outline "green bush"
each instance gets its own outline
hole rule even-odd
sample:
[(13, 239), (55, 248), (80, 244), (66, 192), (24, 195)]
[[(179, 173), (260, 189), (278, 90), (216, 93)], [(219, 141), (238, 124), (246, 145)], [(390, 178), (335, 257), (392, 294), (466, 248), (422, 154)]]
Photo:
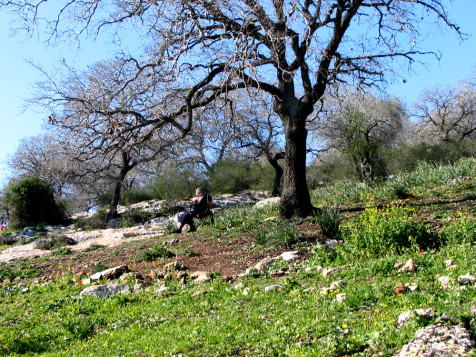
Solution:
[(149, 189), (151, 193), (151, 196), (157, 199), (178, 199), (187, 198), (195, 195), (195, 191), (197, 187), (204, 187), (206, 191), (209, 188), (206, 184), (204, 173), (197, 169), (185, 167), (181, 169), (175, 168), (168, 170), (161, 174)]
[(469, 157), (474, 157), (476, 154), (476, 138), (471, 138), (460, 141), (434, 144), (421, 143), (416, 145), (408, 146), (401, 146), (392, 150), (387, 153), (387, 161), (391, 169), (392, 173), (405, 172), (410, 172), (417, 168), (421, 162), (440, 164), (444, 165), (455, 162), (462, 158)]
[(5, 202), (10, 210), (10, 228), (21, 228), (28, 226), (42, 224), (59, 224), (63, 222), (65, 217), (64, 208), (55, 201), (53, 190), (50, 184), (36, 177), (27, 177), (18, 181), (10, 183), (5, 194)]
[(91, 217), (85, 220), (86, 222), (85, 226), (91, 229), (102, 229), (106, 228), (107, 223), (106, 219), (108, 210), (106, 208), (102, 208), (102, 209), (97, 210)]
[(237, 193), (244, 190), (250, 189), (253, 180), (250, 174), (251, 168), (251, 163), (247, 161), (238, 161), (230, 159), (226, 159), (220, 161), (213, 165), (210, 171), (209, 180), (211, 187), (211, 192), (216, 193)]
[(341, 233), (345, 244), (344, 249), (347, 253), (353, 256), (361, 256), (369, 258), (380, 257), (386, 256), (390, 254), (403, 254), (407, 249), (424, 250), (438, 248), (441, 242), (441, 238), (435, 233), (431, 232), (425, 225), (416, 221), (415, 210), (405, 206), (396, 206), (381, 209), (373, 207), (368, 207), (363, 214), (358, 217), (358, 219), (347, 222), (341, 229)]
[(139, 261), (143, 261), (150, 262), (158, 259), (159, 258), (170, 258), (175, 256), (176, 254), (173, 252), (162, 246), (158, 245), (148, 249), (141, 253), (137, 259)]
[(149, 218), (149, 214), (146, 212), (136, 209), (130, 209), (125, 212), (125, 213), (121, 215), (120, 219), (121, 223), (121, 227), (125, 228), (134, 226), (139, 223), (146, 222)]

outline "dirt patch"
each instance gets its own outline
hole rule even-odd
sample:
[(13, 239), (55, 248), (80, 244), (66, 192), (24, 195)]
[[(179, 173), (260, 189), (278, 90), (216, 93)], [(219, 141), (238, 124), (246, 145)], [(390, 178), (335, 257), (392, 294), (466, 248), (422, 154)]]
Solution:
[[(258, 246), (253, 238), (245, 235), (235, 236), (223, 235), (216, 238), (200, 227), (197, 232), (167, 235), (155, 232), (130, 228), (90, 232), (77, 245), (69, 246), (72, 251), (70, 255), (62, 255), (54, 252), (31, 249), (32, 243), (25, 246), (10, 248), (10, 252), (14, 252), (20, 260), (16, 260), (40, 272), (40, 277), (35, 278), (45, 281), (52, 280), (62, 276), (73, 275), (79, 280), (90, 275), (96, 265), (111, 267), (122, 265), (128, 265), (129, 269), (140, 273), (145, 277), (149, 275), (151, 271), (162, 271), (164, 265), (176, 261), (180, 262), (190, 271), (210, 271), (219, 273), (223, 276), (236, 276), (266, 257), (275, 257), (286, 251), (296, 249), (292, 246), (278, 246), (268, 247)], [(178, 255), (172, 258), (160, 258), (151, 262), (139, 261), (138, 257), (146, 250), (157, 245), (162, 245)], [(302, 233), (306, 235), (308, 240), (315, 241), (321, 233), (316, 226), (306, 226)], [(14, 263), (14, 259), (8, 259)], [(6, 255), (4, 250), (2, 256)]]

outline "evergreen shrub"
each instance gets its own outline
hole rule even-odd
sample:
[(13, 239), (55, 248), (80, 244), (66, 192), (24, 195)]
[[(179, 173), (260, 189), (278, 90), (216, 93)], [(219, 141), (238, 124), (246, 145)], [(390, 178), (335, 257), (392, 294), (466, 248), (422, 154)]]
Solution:
[(10, 211), (10, 219), (9, 226), (14, 229), (41, 224), (59, 224), (63, 222), (65, 218), (65, 212), (64, 207), (55, 201), (53, 190), (51, 185), (37, 177), (32, 176), (23, 178), (18, 181), (11, 182), (7, 188), (5, 196), (5, 201)]

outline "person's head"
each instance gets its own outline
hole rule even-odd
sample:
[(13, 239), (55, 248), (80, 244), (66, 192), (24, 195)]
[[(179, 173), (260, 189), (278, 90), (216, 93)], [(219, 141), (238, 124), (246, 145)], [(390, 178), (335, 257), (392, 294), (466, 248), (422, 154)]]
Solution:
[(204, 189), (202, 187), (198, 187), (196, 190), (196, 196), (203, 196), (204, 192)]

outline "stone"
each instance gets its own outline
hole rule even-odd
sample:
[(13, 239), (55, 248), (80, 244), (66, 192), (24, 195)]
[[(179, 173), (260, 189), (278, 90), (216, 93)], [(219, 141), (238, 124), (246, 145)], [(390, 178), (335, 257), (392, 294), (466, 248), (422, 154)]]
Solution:
[(188, 275), (188, 273), (184, 271), (180, 271), (176, 273), (176, 277), (179, 281), (180, 280), (187, 277)]
[(265, 258), (256, 264), (254, 267), (258, 272), (261, 272), (266, 270), (270, 268), (273, 263), (274, 263), (275, 259), (271, 258), (267, 257), (269, 258)]
[(199, 284), (201, 284), (207, 282), (211, 280), (211, 276), (209, 272), (202, 271), (198, 271), (191, 274), (190, 273), (190, 278), (194, 280), (194, 283)]
[(141, 273), (137, 272), (129, 272), (120, 276), (119, 280), (122, 282), (125, 282), (129, 280), (142, 280), (144, 279)]
[(431, 308), (427, 308), (429, 309), (416, 309), (414, 310), (415, 314), (421, 317), (428, 318), (433, 318), (435, 315), (434, 310)]
[(449, 285), (450, 281), (450, 278), (447, 276), (438, 276), (437, 279), (440, 283), (442, 288), (445, 289), (447, 289)]
[(115, 295), (122, 294), (130, 294), (130, 289), (128, 285), (121, 286), (120, 284), (116, 283), (109, 283), (111, 284), (96, 285), (88, 287), (81, 291), (80, 298), (86, 295), (100, 298), (104, 298)]
[(291, 251), (287, 252), (284, 252), (278, 257), (285, 261), (289, 261), (296, 260), (300, 258), (300, 254), (299, 251)]
[(167, 289), (166, 285), (164, 284), (163, 284), (158, 288), (156, 289), (156, 293), (157, 295), (162, 296), (166, 293)]
[(397, 320), (397, 326), (400, 328), (404, 326), (409, 320), (413, 313), (412, 311), (407, 311), (400, 314)]
[(404, 285), (407, 290), (412, 292), (416, 290), (419, 287), (416, 284), (412, 283), (405, 283), (405, 285)]
[(166, 245), (174, 245), (179, 243), (179, 240), (177, 239), (171, 239), (173, 240), (164, 241), (163, 244)]
[(287, 272), (286, 271), (281, 269), (281, 270), (274, 272), (270, 273), (270, 277), (273, 278), (281, 277), (287, 274)]
[(338, 272), (338, 268), (328, 267), (323, 269), (323, 277), (325, 278), (332, 275), (336, 274)]
[(465, 328), (458, 326), (454, 326), (444, 323), (428, 326), (417, 331), (414, 338), (408, 343), (402, 347), (403, 348), (394, 355), (397, 357), (424, 356), (462, 356), (466, 354), (474, 348), (474, 343), (471, 339), (471, 335)]
[(205, 290), (200, 290), (202, 291), (198, 291), (194, 293), (191, 295), (192, 297), (193, 298), (201, 296), (208, 294), (209, 294), (209, 291)]
[(451, 259), (447, 260), (446, 259), (445, 263), (447, 270), (455, 269), (457, 267)]
[(337, 240), (333, 239), (330, 239), (326, 240), (324, 244), (327, 248), (332, 249), (336, 248), (335, 247), (339, 242)]
[(458, 281), (464, 284), (468, 284), (475, 283), (476, 281), (476, 277), (474, 277), (468, 274), (466, 274), (458, 277)]
[(404, 293), (408, 290), (407, 289), (404, 284), (400, 283), (398, 284), (397, 284), (393, 290), (393, 293), (396, 295)]
[(337, 294), (336, 297), (336, 301), (340, 303), (344, 302), (346, 300), (347, 296), (347, 294), (345, 293), (340, 293), (342, 294)]
[(90, 277), (91, 281), (106, 279), (104, 280), (110, 280), (115, 279), (119, 277), (123, 274), (128, 271), (128, 267), (125, 265), (121, 265), (123, 266), (119, 266), (108, 269), (105, 270), (94, 274)]
[(181, 262), (179, 262), (175, 261), (177, 262), (172, 262), (167, 264), (164, 266), (164, 270), (166, 273), (169, 272), (184, 270), (186, 270), (186, 269)]
[(267, 293), (277, 290), (277, 291), (281, 291), (283, 288), (282, 286), (278, 285), (270, 285), (272, 286), (265, 287), (265, 292)]
[(416, 270), (418, 266), (417, 265), (411, 257), (405, 264), (402, 268), (402, 271), (407, 272), (412, 272)]
[(278, 204), (280, 201), (280, 197), (270, 197), (272, 198), (268, 198), (258, 201), (254, 206), (254, 208), (262, 208), (268, 205), (274, 204)]
[(400, 269), (403, 265), (404, 264), (403, 261), (399, 260), (394, 264), (394, 268), (396, 269)]
[(339, 280), (332, 283), (331, 282), (330, 289), (333, 290), (337, 290), (337, 289), (345, 287), (347, 285), (346, 281), (342, 280)]

